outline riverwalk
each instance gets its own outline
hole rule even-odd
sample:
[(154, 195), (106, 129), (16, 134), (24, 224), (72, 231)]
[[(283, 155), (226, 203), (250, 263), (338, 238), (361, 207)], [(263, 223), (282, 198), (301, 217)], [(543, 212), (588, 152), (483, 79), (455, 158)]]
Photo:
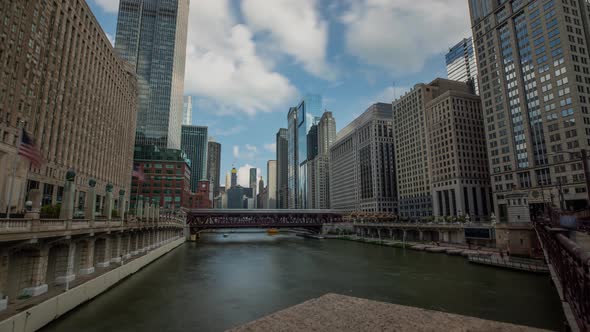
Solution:
[(393, 331), (500, 331), (506, 332), (529, 331), (548, 331), (535, 328), (460, 315), (399, 305), (334, 294), (328, 294), (317, 298), (310, 300), (238, 327), (228, 330), (234, 332), (269, 331)]

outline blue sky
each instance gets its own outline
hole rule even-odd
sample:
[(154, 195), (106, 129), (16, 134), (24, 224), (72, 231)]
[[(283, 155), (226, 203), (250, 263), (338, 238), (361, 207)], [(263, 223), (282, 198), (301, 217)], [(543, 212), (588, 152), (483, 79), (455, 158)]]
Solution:
[[(210, 135), (222, 144), (221, 185), (225, 183), (225, 174), (233, 165), (240, 170), (238, 182), (246, 186), (248, 182), (247, 171), (248, 167), (257, 167), (266, 181), (266, 160), (275, 159), (274, 145), (276, 132), (287, 125), (287, 112), (305, 93), (317, 93), (323, 95), (324, 107), (334, 113), (338, 129), (342, 128), (374, 102), (390, 102), (418, 82), (429, 82), (437, 77), (446, 77), (444, 55), (448, 48), (470, 34), (467, 1), (461, 0), (191, 0), (187, 44), (187, 61), (185, 75), (185, 95), (194, 95), (193, 125), (208, 125)], [(87, 0), (96, 17), (112, 42), (116, 33), (118, 0)]]

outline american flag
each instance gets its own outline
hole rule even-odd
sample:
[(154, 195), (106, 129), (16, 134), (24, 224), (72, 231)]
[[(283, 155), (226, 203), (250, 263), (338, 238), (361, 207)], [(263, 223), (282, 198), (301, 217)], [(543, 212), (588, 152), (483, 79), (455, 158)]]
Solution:
[(132, 177), (137, 177), (139, 181), (144, 181), (145, 179), (145, 177), (142, 169), (138, 164), (134, 164), (133, 167)]
[(21, 141), (18, 150), (18, 154), (24, 157), (30, 161), (32, 165), (38, 168), (42, 165), (43, 159), (39, 150), (35, 144), (33, 139), (29, 136), (27, 132), (23, 129), (21, 137)]

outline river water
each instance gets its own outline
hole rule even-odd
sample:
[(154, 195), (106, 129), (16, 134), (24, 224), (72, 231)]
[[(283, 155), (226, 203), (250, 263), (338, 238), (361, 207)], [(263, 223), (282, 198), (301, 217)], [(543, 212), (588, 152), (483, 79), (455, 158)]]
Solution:
[(310, 240), (289, 235), (243, 234), (232, 233), (226, 239), (220, 234), (208, 234), (197, 243), (187, 243), (156, 261), (111, 290), (47, 326), (42, 331), (78, 332), (86, 331), (222, 331), (327, 293), (335, 293), (412, 306), (550, 329), (559, 329), (564, 318), (558, 297), (547, 275), (530, 274), (469, 264), (465, 258), (338, 240)]

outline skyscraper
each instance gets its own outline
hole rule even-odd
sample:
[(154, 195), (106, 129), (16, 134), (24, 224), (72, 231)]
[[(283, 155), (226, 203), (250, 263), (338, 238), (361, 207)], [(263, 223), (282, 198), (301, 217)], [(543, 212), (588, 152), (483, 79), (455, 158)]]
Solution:
[(276, 159), (277, 157), (276, 166), (276, 201), (277, 199), (276, 208), (281, 209), (285, 209), (288, 207), (287, 202), (287, 193), (288, 171), (288, 148), (287, 129), (281, 127), (276, 135)]
[(249, 171), (249, 188), (251, 188), (253, 197), (255, 198), (257, 194), (257, 187), (256, 189), (257, 183), (257, 169), (255, 168), (250, 168)]
[(328, 155), (330, 146), (332, 145), (336, 138), (336, 122), (333, 116), (332, 112), (325, 111), (322, 115), (318, 127), (318, 145), (319, 143), (318, 152), (321, 155)]
[(424, 106), (427, 130), (431, 186), (432, 184), (433, 212), (434, 216), (452, 216), (459, 217), (469, 215), (472, 221), (485, 221), (491, 212), (491, 192), (483, 117), (480, 98), (473, 93), (471, 84), (457, 82)]
[[(309, 158), (308, 149), (308, 134), (315, 120), (314, 114), (320, 114), (322, 107), (322, 97), (319, 95), (306, 95), (297, 107), (297, 154), (298, 158), (296, 166), (297, 170), (297, 196), (295, 208), (300, 209), (307, 209), (309, 204), (308, 196), (309, 188), (307, 171), (308, 169), (307, 162)], [(317, 143), (315, 145), (317, 148)]]
[(329, 154), (330, 148), (336, 139), (336, 122), (331, 112), (326, 112), (323, 113), (318, 124), (318, 155), (315, 159), (313, 172), (315, 177), (312, 187), (314, 192), (313, 197), (313, 208), (322, 209), (326, 209), (330, 208), (329, 171)]
[(330, 208), (348, 211), (356, 211), (379, 212), (396, 214), (397, 210), (394, 145), (393, 122), (391, 115), (391, 104), (379, 103), (371, 106), (361, 115), (338, 133), (336, 140), (330, 149)]
[(221, 148), (221, 144), (216, 142), (210, 137), (208, 144), (207, 153), (207, 178), (210, 183), (214, 198), (219, 195), (220, 178)]
[(297, 142), (298, 136), (297, 130), (298, 118), (298, 109), (294, 107), (291, 107), (288, 114), (288, 129), (287, 133), (288, 149), (288, 169), (287, 196), (287, 209), (293, 209), (297, 208), (298, 202), (298, 170), (299, 170)]
[(234, 166), (231, 171), (231, 188), (233, 188), (237, 186), (237, 170)]
[(191, 191), (195, 193), (198, 189), (198, 182), (201, 180), (207, 180), (207, 158), (208, 136), (208, 128), (203, 126), (190, 126), (182, 125), (182, 131), (181, 148), (186, 154), (191, 161)]
[(276, 209), (277, 207), (276, 202), (277, 204), (277, 183), (276, 179), (277, 173), (277, 160), (269, 160), (267, 163), (267, 202), (266, 207), (269, 209)]
[(186, 45), (189, 7), (189, 0), (169, 0), (165, 1), (151, 0), (121, 0), (119, 7), (115, 48), (121, 57), (130, 63), (137, 75), (138, 81), (138, 88), (139, 110), (137, 119), (136, 140), (136, 145), (151, 145), (179, 149), (181, 144), (180, 139), (181, 133)]
[(192, 96), (184, 96), (183, 101), (183, 107), (182, 124), (185, 125), (192, 125)]
[(482, 99), (489, 159), (496, 214), (500, 221), (509, 221), (507, 215), (507, 194), (524, 194), (533, 214), (541, 214), (551, 197), (555, 197), (558, 205), (564, 208), (578, 209), (587, 206), (588, 190), (580, 153), (590, 146), (590, 69), (588, 62), (590, 32), (588, 2), (567, 0), (494, 2), (473, 0), (469, 2), (474, 40), (480, 77), (480, 94)]
[(472, 37), (464, 39), (451, 48), (449, 50), (445, 57), (447, 69), (448, 79), (456, 81), (465, 82), (469, 81), (473, 82), (476, 94), (479, 94), (477, 72), (477, 68), (475, 52), (474, 50)]
[(231, 189), (231, 174), (230, 172), (226, 172), (225, 184), (224, 185), (226, 192), (230, 187)]

